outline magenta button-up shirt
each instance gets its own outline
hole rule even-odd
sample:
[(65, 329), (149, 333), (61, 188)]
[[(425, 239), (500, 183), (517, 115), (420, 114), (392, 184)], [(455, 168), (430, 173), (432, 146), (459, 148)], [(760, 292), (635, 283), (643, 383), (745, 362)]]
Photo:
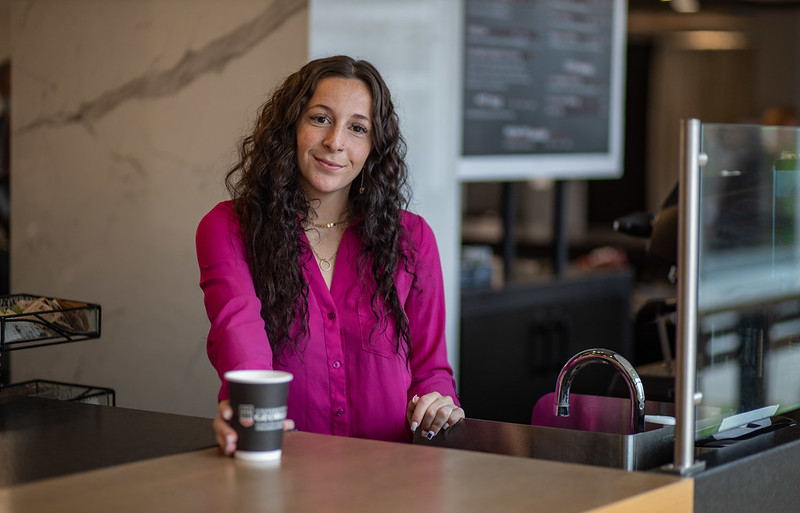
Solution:
[[(418, 277), (417, 286), (412, 289), (411, 275), (400, 269), (395, 275), (396, 287), (410, 324), (411, 356), (409, 364), (394, 351), (395, 329), (391, 318), (386, 333), (373, 329), (376, 321), (369, 302), (372, 291), (362, 291), (361, 280), (356, 270), (356, 257), (363, 244), (352, 227), (345, 231), (337, 256), (330, 291), (314, 258), (301, 262), (308, 287), (309, 339), (301, 344), (303, 354), (277, 360), (273, 358), (248, 266), (238, 220), (229, 200), (217, 205), (199, 224), (196, 240), (201, 286), (205, 294), (204, 302), (211, 325), (207, 342), (208, 356), (221, 378), (226, 371), (236, 369), (282, 369), (294, 374), (288, 396), (288, 415), (300, 430), (329, 434), (395, 441), (409, 441), (411, 437), (405, 414), (408, 401), (416, 394), (421, 396), (432, 391), (451, 396), (458, 405), (452, 371), (447, 360), (445, 337), (445, 304), (440, 260), (433, 232), (421, 217), (404, 211), (402, 221), (415, 252), (414, 271)], [(218, 399), (228, 398), (227, 388), (223, 379)]]

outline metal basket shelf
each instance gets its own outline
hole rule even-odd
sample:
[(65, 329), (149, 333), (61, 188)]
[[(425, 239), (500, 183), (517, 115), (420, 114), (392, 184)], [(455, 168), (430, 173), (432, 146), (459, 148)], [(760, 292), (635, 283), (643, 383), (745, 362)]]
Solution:
[[(100, 337), (101, 306), (96, 304), (52, 298), (62, 306), (58, 308), (43, 309), (35, 312), (0, 315), (0, 351), (9, 351), (78, 341)], [(14, 294), (16, 295), (0, 296), (0, 310), (7, 311), (20, 302), (47, 299), (42, 296), (26, 294)]]
[(0, 398), (12, 396), (23, 396), (36, 397), (109, 406), (115, 406), (115, 391), (110, 388), (95, 387), (77, 384), (45, 380), (31, 380), (2, 387), (0, 391)]

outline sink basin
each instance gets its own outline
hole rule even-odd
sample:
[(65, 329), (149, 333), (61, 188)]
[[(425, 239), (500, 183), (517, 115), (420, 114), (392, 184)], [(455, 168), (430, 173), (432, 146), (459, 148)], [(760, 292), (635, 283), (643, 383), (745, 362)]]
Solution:
[[(540, 426), (618, 434), (631, 434), (631, 412), (630, 399), (624, 398), (576, 394), (570, 394), (570, 415), (566, 417), (558, 417), (553, 414), (555, 393), (551, 392), (541, 397), (534, 406), (531, 418), (531, 424)], [(645, 401), (645, 431), (657, 429), (663, 426), (663, 421), (668, 418), (674, 420), (674, 404), (655, 401)], [(661, 423), (650, 422), (659, 419)]]
[[(459, 449), (617, 468), (631, 471), (653, 469), (673, 461), (674, 427), (647, 423), (645, 432), (634, 434), (629, 433), (630, 401), (627, 399), (571, 394), (571, 416), (564, 418), (552, 416), (552, 396), (549, 400), (550, 419), (544, 416), (538, 418), (534, 410), (534, 419), (545, 425), (528, 425), (467, 418), (439, 434), (430, 441), (420, 435), (418, 429), (413, 443)], [(646, 414), (671, 415), (672, 404), (654, 402), (646, 404)], [(546, 395), (542, 404), (548, 400)]]

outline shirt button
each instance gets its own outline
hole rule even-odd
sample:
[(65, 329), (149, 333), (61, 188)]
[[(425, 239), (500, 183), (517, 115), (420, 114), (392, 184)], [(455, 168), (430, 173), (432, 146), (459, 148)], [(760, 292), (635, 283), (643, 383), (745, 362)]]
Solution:
[(342, 416), (344, 414), (344, 410), (343, 408), (339, 408), (336, 412), (336, 416)]
[(332, 365), (333, 368), (338, 369), (341, 365), (342, 364), (338, 361), (335, 361)]
[(334, 320), (336, 318), (336, 314), (333, 312), (329, 312), (327, 316), (329, 318), (327, 319)]

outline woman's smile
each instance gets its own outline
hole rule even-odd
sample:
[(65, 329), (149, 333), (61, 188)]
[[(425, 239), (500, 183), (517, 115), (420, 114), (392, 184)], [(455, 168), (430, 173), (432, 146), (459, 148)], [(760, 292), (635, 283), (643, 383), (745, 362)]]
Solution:
[(314, 158), (321, 167), (327, 170), (334, 171), (338, 170), (344, 167), (344, 165), (339, 164), (333, 161), (318, 157), (314, 156)]

